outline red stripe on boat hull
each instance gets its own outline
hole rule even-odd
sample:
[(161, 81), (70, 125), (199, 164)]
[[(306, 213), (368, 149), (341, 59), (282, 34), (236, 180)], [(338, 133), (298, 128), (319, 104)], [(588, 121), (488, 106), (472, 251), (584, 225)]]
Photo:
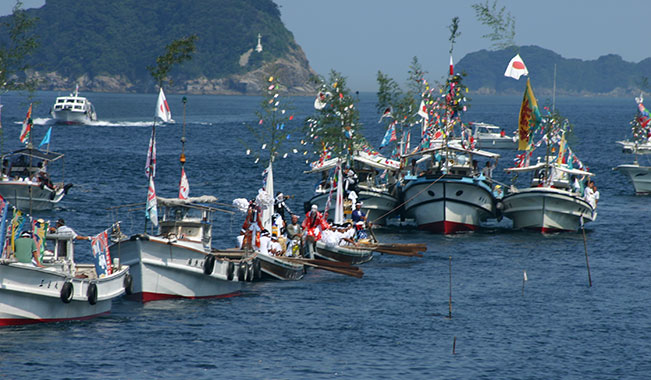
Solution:
[(475, 231), (479, 229), (479, 226), (461, 223), (449, 221), (442, 221), (420, 225), (418, 227), (419, 229), (442, 234), (452, 234), (462, 232)]
[(72, 321), (80, 321), (92, 319), (101, 316), (111, 314), (108, 310), (107, 312), (82, 317), (68, 318), (41, 319), (17, 318), (12, 318), (0, 319), (0, 326), (9, 326), (24, 325), (42, 323), (50, 323)]
[(131, 295), (127, 296), (128, 299), (142, 302), (144, 303), (152, 301), (164, 300), (177, 299), (198, 299), (221, 298), (228, 298), (241, 295), (241, 291), (237, 291), (235, 292), (226, 294), (210, 296), (184, 296), (167, 294), (163, 294), (147, 292), (138, 293)]

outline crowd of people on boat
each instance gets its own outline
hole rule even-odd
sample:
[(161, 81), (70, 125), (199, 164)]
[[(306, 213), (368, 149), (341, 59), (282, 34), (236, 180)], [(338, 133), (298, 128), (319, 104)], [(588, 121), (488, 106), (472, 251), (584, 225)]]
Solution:
[[(315, 245), (318, 240), (329, 246), (356, 246), (359, 240), (367, 238), (366, 227), (366, 214), (361, 210), (362, 202), (356, 202), (355, 210), (351, 212), (351, 220), (340, 224), (335, 224), (331, 219), (327, 219), (328, 215), (320, 212), (317, 205), (312, 205), (301, 223), (299, 215), (292, 213), (285, 203), (283, 194), (279, 193), (275, 199), (271, 231), (263, 227), (262, 218), (262, 210), (255, 200), (249, 201), (246, 217), (237, 239), (237, 248), (256, 251), (261, 254), (276, 256), (297, 257), (314, 257)], [(286, 212), (289, 216), (289, 223), (285, 222)]]

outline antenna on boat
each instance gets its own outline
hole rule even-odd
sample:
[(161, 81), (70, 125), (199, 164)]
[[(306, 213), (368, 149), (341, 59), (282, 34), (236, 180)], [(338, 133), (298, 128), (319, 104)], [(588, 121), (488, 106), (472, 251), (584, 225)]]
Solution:
[(556, 75), (557, 71), (556, 70), (557, 66), (558, 65), (554, 64), (553, 87), (552, 102), (552, 112), (556, 111), (555, 110), (555, 101), (556, 83)]

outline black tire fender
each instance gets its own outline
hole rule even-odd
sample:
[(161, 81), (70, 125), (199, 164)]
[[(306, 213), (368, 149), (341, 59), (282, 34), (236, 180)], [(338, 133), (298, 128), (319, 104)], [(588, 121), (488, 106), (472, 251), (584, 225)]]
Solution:
[(70, 303), (73, 297), (74, 289), (73, 284), (70, 282), (65, 282), (62, 287), (61, 289), (60, 296), (61, 300), (65, 303)]
[(211, 254), (208, 254), (204, 261), (203, 270), (204, 274), (209, 275), (211, 275), (213, 272), (215, 264), (215, 256)]
[(90, 283), (87, 290), (87, 295), (88, 301), (90, 305), (95, 305), (97, 302), (98, 296), (98, 292), (97, 285), (94, 283)]
[(227, 271), (227, 279), (228, 281), (232, 281), (234, 276), (234, 266), (233, 262), (228, 262)]
[(123, 283), (124, 289), (126, 294), (128, 295), (132, 295), (133, 293), (133, 281), (132, 276), (128, 273), (127, 273), (124, 278)]
[(259, 259), (257, 258), (255, 259), (254, 260), (254, 278), (256, 279), (260, 279), (262, 278), (261, 263)]
[(246, 263), (244, 262), (240, 262), (238, 266), (237, 277), (238, 275), (238, 281), (245, 281), (246, 271), (247, 273)]

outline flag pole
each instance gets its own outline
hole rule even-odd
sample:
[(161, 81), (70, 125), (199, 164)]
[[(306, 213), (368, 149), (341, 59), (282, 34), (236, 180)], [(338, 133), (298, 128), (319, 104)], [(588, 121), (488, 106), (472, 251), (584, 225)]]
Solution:
[(181, 164), (182, 172), (183, 174), (184, 170), (184, 166), (186, 161), (184, 150), (186, 139), (185, 135), (186, 125), (186, 108), (187, 100), (186, 96), (183, 96), (182, 100), (183, 106), (183, 114), (182, 135), (181, 139), (182, 147), (182, 151), (179, 159)]

